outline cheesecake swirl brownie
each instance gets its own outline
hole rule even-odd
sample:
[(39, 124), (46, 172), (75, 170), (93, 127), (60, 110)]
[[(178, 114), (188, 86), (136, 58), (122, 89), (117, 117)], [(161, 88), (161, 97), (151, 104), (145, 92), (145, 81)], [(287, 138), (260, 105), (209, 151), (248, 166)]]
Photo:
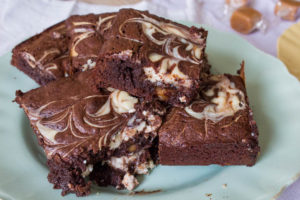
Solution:
[(105, 13), (100, 15), (91, 14), (82, 16), (80, 15), (76, 15), (72, 16), (66, 20), (68, 34), (70, 37), (70, 41), (69, 45), (71, 65), (74, 71), (85, 71), (95, 67), (98, 56), (101, 48), (104, 42), (105, 35), (111, 26), (116, 13)]
[(13, 50), (13, 55), (12, 64), (22, 71), (24, 72), (41, 85), (44, 85), (54, 80), (64, 77), (70, 76), (79, 71), (86, 71), (94, 68), (101, 48), (104, 42), (105, 34), (110, 28), (116, 13), (105, 13), (96, 15), (94, 14), (82, 15), (84, 16), (75, 15), (70, 17), (64, 21), (47, 29), (41, 33), (27, 40), (16, 46)]
[(75, 15), (16, 46), (13, 51), (12, 64), (43, 86), (25, 93), (17, 91), (15, 100), (25, 112), (38, 140), (46, 155), (49, 170), (48, 179), (56, 189), (62, 189), (62, 195), (74, 193), (78, 196), (89, 195), (92, 182), (100, 186), (111, 186), (121, 189), (133, 190), (139, 183), (136, 176), (140, 174), (147, 174), (158, 162), (163, 165), (244, 165), (251, 166), (255, 164), (260, 148), (258, 144), (258, 132), (249, 103), (245, 86), (244, 63), (238, 75), (211, 75), (205, 52), (207, 31), (202, 28), (188, 27), (154, 15), (148, 12), (122, 8), (119, 12), (98, 14)]
[(73, 192), (80, 196), (88, 194), (90, 189), (91, 180), (102, 186), (108, 185), (112, 185), (120, 189), (126, 188), (131, 190), (139, 183), (135, 177), (136, 174), (146, 174), (154, 165), (150, 150), (157, 135), (157, 131), (162, 122), (161, 117), (164, 113), (164, 109), (159, 102), (143, 102), (123, 91), (112, 89), (98, 91), (94, 91), (89, 81), (92, 71), (88, 71), (80, 73), (73, 78), (63, 78), (48, 84), (40, 88), (32, 90), (26, 93), (19, 91), (17, 93), (16, 101), (24, 110), (29, 119), (38, 139), (39, 143), (43, 148), (47, 157), (50, 171), (48, 178), (55, 188), (59, 188), (63, 190), (62, 195)]
[(258, 132), (256, 124), (253, 118), (252, 110), (250, 109), (245, 87), (244, 76), (242, 67), (241, 76), (235, 76), (227, 74), (223, 75), (211, 75), (208, 79), (203, 89), (199, 93), (199, 97), (188, 106), (184, 108), (172, 108), (159, 132), (159, 155), (160, 163), (164, 165), (208, 165), (212, 164), (227, 165), (246, 165), (250, 166), (254, 165), (259, 151), (258, 140)]
[(47, 29), (41, 33), (37, 35), (32, 37), (16, 46), (13, 50), (13, 55), (11, 63), (30, 77), (38, 83), (38, 84), (43, 85), (47, 83), (57, 79), (59, 77), (64, 77), (67, 70), (68, 54), (68, 49), (69, 39), (66, 32), (67, 32), (66, 26), (64, 21), (63, 21)]
[(132, 9), (122, 9), (116, 16), (108, 33), (108, 37), (102, 47), (98, 62), (98, 75), (100, 78), (100, 86), (109, 86), (126, 91), (136, 96), (152, 99), (154, 96), (159, 97), (160, 100), (168, 102), (174, 105), (184, 105), (189, 103), (195, 95), (201, 81), (201, 75), (209, 70), (206, 60), (205, 51), (207, 32), (201, 28), (192, 27), (190, 28), (145, 12)]

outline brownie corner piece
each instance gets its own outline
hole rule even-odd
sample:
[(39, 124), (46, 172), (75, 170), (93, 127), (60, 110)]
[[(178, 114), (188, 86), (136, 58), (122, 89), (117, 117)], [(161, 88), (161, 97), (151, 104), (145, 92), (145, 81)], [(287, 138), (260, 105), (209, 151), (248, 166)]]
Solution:
[(160, 164), (165, 165), (208, 165), (212, 164), (227, 165), (244, 165), (251, 166), (255, 164), (260, 148), (258, 144), (258, 131), (248, 100), (245, 87), (243, 71), (241, 69), (241, 76), (236, 76), (227, 74), (223, 75), (210, 75), (205, 85), (204, 89), (199, 92), (199, 97), (188, 106), (184, 108), (172, 108), (159, 132), (159, 154)]
[(75, 192), (79, 197), (90, 193), (90, 183), (87, 179), (101, 186), (111, 185), (119, 189), (125, 189), (132, 190), (139, 184), (136, 176), (140, 174), (147, 174), (154, 166), (152, 147), (162, 122), (162, 116), (165, 111), (160, 102), (146, 102), (130, 95), (126, 92), (110, 88), (99, 91), (94, 89), (90, 81), (94, 71), (90, 70), (76, 74), (72, 77), (59, 79), (39, 88), (24, 93), (19, 90), (16, 94), (16, 101), (25, 112), (38, 139), (40, 145), (44, 150), (47, 157), (49, 170), (48, 181), (53, 183), (55, 189), (62, 189), (62, 195)]
[(67, 33), (70, 38), (69, 47), (70, 63), (74, 71), (85, 71), (95, 67), (99, 52), (104, 43), (104, 39), (106, 35), (109, 31), (113, 21), (116, 13), (103, 13), (99, 14), (75, 15), (69, 17), (66, 21)]
[(121, 9), (115, 18), (112, 26), (108, 34), (108, 38), (104, 44), (101, 50), (99, 61), (97, 66), (100, 79), (99, 82), (121, 90), (127, 91), (133, 95), (150, 99), (157, 97), (161, 100), (177, 106), (187, 105), (194, 97), (201, 81), (201, 74), (209, 71), (205, 51), (207, 31), (202, 28), (188, 27), (157, 16), (151, 14), (145, 11), (140, 11), (132, 9)]
[(16, 46), (12, 51), (12, 57), (11, 64), (26, 74), (40, 85), (44, 85), (52, 81), (65, 76), (64, 72), (68, 61), (68, 43), (69, 39), (66, 33), (66, 29), (65, 20), (48, 28), (42, 32), (24, 41)]

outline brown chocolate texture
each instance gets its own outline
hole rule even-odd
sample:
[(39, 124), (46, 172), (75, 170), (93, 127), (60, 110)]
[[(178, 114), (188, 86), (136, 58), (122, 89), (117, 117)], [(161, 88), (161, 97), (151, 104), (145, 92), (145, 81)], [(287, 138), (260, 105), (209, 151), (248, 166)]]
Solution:
[(252, 110), (250, 109), (243, 79), (240, 76), (227, 75), (213, 75), (209, 77), (205, 87), (199, 93), (198, 98), (191, 105), (184, 108), (172, 108), (159, 132), (159, 154), (160, 164), (167, 165), (208, 165), (212, 164), (227, 165), (246, 165), (250, 166), (254, 165), (259, 151), (258, 140), (258, 131), (253, 116)]
[(209, 68), (206, 61), (205, 50), (207, 32), (201, 28), (192, 27), (190, 28), (145, 12), (129, 9), (122, 9), (118, 13), (108, 34), (109, 37), (102, 47), (98, 64), (100, 83), (105, 86), (109, 85), (117, 89), (125, 90), (134, 95), (150, 99), (154, 96), (173, 105), (183, 105), (188, 104), (195, 94), (198, 87), (199, 87), (201, 74), (207, 72)]
[(67, 67), (66, 63), (68, 59), (68, 45), (69, 39), (66, 32), (66, 25), (63, 21), (47, 29), (43, 32), (23, 42), (16, 46), (13, 50), (13, 55), (11, 63), (30, 77), (38, 83), (38, 84), (43, 85), (47, 83), (57, 79), (59, 77), (63, 77)]
[(102, 14), (90, 14), (81, 16), (77, 15), (72, 16), (65, 20), (49, 28), (37, 35), (32, 37), (18, 45), (13, 50), (12, 64), (29, 76), (39, 84), (44, 85), (59, 78), (71, 76), (78, 71), (86, 71), (95, 67), (97, 58), (103, 43), (105, 35), (111, 26), (115, 13), (106, 13)]
[(49, 171), (48, 180), (58, 189), (62, 189), (62, 194), (74, 193), (78, 196), (88, 195), (92, 181), (101, 186), (111, 185), (119, 189), (134, 189), (138, 184), (136, 174), (147, 174), (157, 160), (164, 165), (207, 165), (211, 164), (230, 165), (254, 165), (259, 151), (257, 129), (249, 104), (244, 81), (245, 77), (243, 66), (239, 76), (227, 75), (210, 75), (205, 50), (207, 33), (204, 29), (194, 27), (190, 28), (145, 12), (131, 9), (123, 9), (116, 13), (92, 14), (81, 16), (73, 16), (18, 45), (13, 51), (12, 64), (19, 68), (43, 86), (25, 93), (17, 91), (16, 101), (24, 110), (30, 121), (36, 135), (47, 156)]
[(98, 56), (101, 48), (104, 42), (105, 36), (107, 32), (111, 26), (116, 13), (103, 13), (105, 14), (94, 15), (96, 14), (83, 15), (85, 16), (76, 15), (72, 16), (66, 20), (67, 27), (68, 33), (70, 36), (70, 41), (69, 45), (71, 65), (74, 69), (74, 71), (85, 71), (95, 67)]
[[(63, 189), (63, 194), (74, 192), (79, 196), (81, 196), (89, 193), (89, 183), (84, 181), (84, 177), (87, 177), (93, 171), (93, 178), (96, 182), (109, 185), (111, 180), (107, 182), (97, 179), (96, 177), (108, 179), (103, 177), (93, 170), (93, 165), (99, 168), (107, 166), (113, 170), (121, 171), (120, 180), (117, 185), (112, 181), (113, 185), (122, 188), (133, 189), (138, 183), (134, 175), (148, 173), (148, 169), (154, 168), (153, 162), (150, 151), (154, 140), (157, 135), (157, 131), (161, 124), (161, 115), (165, 113), (159, 102), (147, 103), (149, 102), (140, 102), (137, 98), (130, 96), (127, 92), (111, 89), (100, 92), (94, 90), (90, 83), (92, 71), (88, 71), (80, 73), (73, 78), (64, 78), (50, 83), (45, 86), (30, 91), (26, 93), (17, 92), (16, 102), (23, 108), (30, 121), (31, 125), (35, 131), (40, 144), (44, 149), (48, 159), (48, 165), (50, 169), (49, 181), (55, 184), (55, 187)], [(60, 175), (66, 179), (59, 179)]]

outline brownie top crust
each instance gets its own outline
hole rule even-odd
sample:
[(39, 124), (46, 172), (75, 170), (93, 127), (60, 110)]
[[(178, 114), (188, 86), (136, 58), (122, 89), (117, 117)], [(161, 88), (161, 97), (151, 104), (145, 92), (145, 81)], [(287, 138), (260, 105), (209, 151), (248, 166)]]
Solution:
[(96, 63), (99, 53), (104, 41), (105, 35), (112, 25), (112, 22), (116, 15), (116, 13), (105, 13), (99, 14), (77, 15), (72, 16), (66, 20), (68, 34), (70, 37), (70, 44), (69, 44), (71, 64), (74, 69), (77, 70), (85, 71), (91, 68), (95, 67)]
[[(13, 55), (12, 64), (18, 67), (18, 59), (23, 59), (28, 65), (32, 70), (36, 70), (43, 71), (48, 77), (52, 77), (53, 80), (57, 77), (63, 77), (65, 69), (63, 63), (68, 57), (68, 47), (69, 39), (66, 34), (66, 29), (65, 20), (47, 29), (41, 33), (27, 40), (16, 46), (13, 50)], [(44, 84), (42, 79), (39, 83)]]
[(201, 64), (203, 61), (207, 33), (204, 29), (194, 27), (190, 28), (185, 26), (151, 14), (146, 11), (140, 11), (132, 9), (121, 9), (117, 15), (109, 32), (108, 37), (110, 37), (103, 46), (101, 52), (106, 55), (113, 56), (119, 59), (129, 60), (143, 68), (144, 78), (154, 84), (159, 85), (163, 84), (175, 87), (185, 87), (189, 88), (197, 86), (200, 75), (202, 71)]
[(203, 144), (232, 143), (249, 145), (250, 148), (256, 148), (257, 146), (258, 133), (255, 121), (253, 119), (253, 115), (248, 103), (244, 81), (240, 76), (226, 75), (213, 75), (209, 77), (203, 89), (199, 94), (198, 98), (190, 105), (184, 108), (173, 108), (168, 116), (159, 133), (160, 144), (168, 146), (177, 147), (195, 146)]
[(164, 112), (158, 107), (154, 103), (150, 105), (146, 103), (140, 103), (138, 99), (130, 95), (126, 92), (112, 89), (96, 92), (90, 87), (89, 78), (91, 71), (81, 73), (75, 78), (67, 78), (52, 82), (43, 87), (26, 92), (28, 93), (17, 92), (16, 102), (24, 109), (39, 139), (40, 144), (44, 149), (48, 159), (57, 154), (66, 162), (71, 157), (77, 156), (85, 152), (91, 151), (95, 154), (99, 152), (113, 151), (120, 147), (122, 143), (126, 142), (140, 134), (144, 137), (155, 137), (157, 129), (160, 127), (161, 119), (158, 113)]

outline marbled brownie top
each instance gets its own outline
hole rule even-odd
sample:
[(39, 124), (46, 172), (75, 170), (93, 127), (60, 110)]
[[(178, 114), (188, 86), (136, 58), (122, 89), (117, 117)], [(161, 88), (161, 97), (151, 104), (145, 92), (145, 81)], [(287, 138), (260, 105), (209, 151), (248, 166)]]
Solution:
[(56, 153), (67, 162), (70, 156), (75, 156), (88, 151), (92, 151), (96, 153), (102, 150), (104, 151), (115, 150), (123, 143), (141, 134), (145, 137), (155, 137), (157, 129), (161, 126), (161, 120), (160, 115), (165, 111), (153, 104), (140, 103), (138, 99), (129, 95), (127, 92), (111, 89), (100, 92), (95, 91), (90, 87), (89, 78), (91, 71), (81, 73), (75, 78), (67, 78), (52, 82), (43, 87), (26, 92), (28, 93), (17, 92), (16, 102), (24, 109), (39, 139), (40, 144), (44, 149), (49, 160)]
[(248, 145), (250, 149), (256, 146), (257, 143), (258, 133), (255, 121), (254, 122), (252, 112), (249, 106), (245, 88), (244, 78), (243, 71), (241, 76), (226, 75), (211, 75), (206, 83), (204, 88), (200, 93), (198, 98), (190, 105), (184, 108), (172, 108), (171, 112), (169, 113), (165, 122), (159, 132), (160, 144), (176, 147), (180, 147), (204, 144), (225, 143), (237, 143)]
[[(68, 47), (69, 39), (66, 34), (66, 26), (64, 21), (47, 29), (41, 33), (27, 40), (16, 46), (13, 50), (14, 57), (19, 57), (25, 60), (32, 69), (33, 71), (37, 68), (41, 71), (54, 79), (57, 77), (63, 77), (66, 70), (63, 62), (68, 58)], [(17, 65), (17, 60), (13, 59), (12, 62), (13, 65)]]
[(104, 42), (105, 35), (112, 25), (112, 22), (116, 15), (116, 13), (105, 13), (97, 15), (95, 14), (82, 15), (84, 16), (76, 15), (72, 16), (66, 20), (68, 34), (70, 37), (70, 42), (69, 46), (71, 63), (72, 67), (78, 70), (85, 71), (91, 68), (94, 68), (101, 48)]
[(176, 87), (185, 87), (189, 88), (197, 86), (200, 75), (202, 71), (201, 63), (203, 62), (207, 33), (204, 29), (194, 27), (190, 28), (151, 14), (145, 11), (140, 11), (132, 9), (121, 9), (114, 20), (112, 27), (108, 34), (109, 39), (105, 43), (101, 51), (105, 55), (115, 57), (119, 59), (129, 60), (140, 65), (143, 69), (145, 79), (156, 85), (170, 85)]
[(57, 24), (49, 28), (37, 35), (32, 37), (18, 45), (13, 50), (13, 55), (12, 64), (23, 71), (40, 84), (44, 85), (59, 78), (67, 77), (79, 71), (86, 71), (95, 67), (99, 53), (104, 41), (105, 34), (110, 28), (116, 13), (105, 13), (96, 15), (95, 14), (81, 15), (83, 16), (75, 15), (70, 17), (64, 21)]

